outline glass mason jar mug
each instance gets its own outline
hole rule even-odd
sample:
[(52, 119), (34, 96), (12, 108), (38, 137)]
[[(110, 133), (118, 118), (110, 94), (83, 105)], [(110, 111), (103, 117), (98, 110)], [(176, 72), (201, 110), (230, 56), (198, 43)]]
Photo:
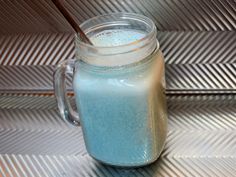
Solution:
[[(163, 57), (156, 39), (156, 29), (154, 23), (146, 17), (136, 14), (118, 13), (94, 17), (81, 24), (81, 28), (92, 41), (93, 45), (86, 44), (76, 37), (76, 59), (64, 61), (63, 63), (59, 64), (54, 74), (54, 82), (55, 92), (61, 116), (66, 120), (75, 125), (81, 124), (84, 136), (87, 151), (92, 157), (104, 163), (119, 166), (142, 166), (154, 162), (159, 156), (164, 146), (167, 130), (167, 120), (165, 96), (164, 63)], [(78, 113), (74, 112), (66, 99), (64, 78), (66, 73), (73, 73), (73, 85)]]

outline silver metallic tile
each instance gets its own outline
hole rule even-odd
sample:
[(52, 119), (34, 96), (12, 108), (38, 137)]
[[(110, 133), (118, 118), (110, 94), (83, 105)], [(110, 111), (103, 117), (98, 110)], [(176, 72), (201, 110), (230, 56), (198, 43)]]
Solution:
[[(125, 176), (129, 177), (136, 176), (221, 176), (236, 176), (235, 168), (236, 162), (235, 142), (236, 136), (235, 132), (236, 118), (236, 99), (235, 95), (189, 96), (178, 96), (168, 96), (169, 131), (165, 148), (159, 160), (151, 165), (145, 167), (134, 169), (124, 169), (106, 166), (99, 163), (90, 158), (86, 152), (80, 127), (74, 127), (67, 124), (61, 120), (56, 109), (52, 108), (45, 109), (39, 101), (39, 107), (34, 107), (30, 108), (29, 106), (17, 108), (17, 106), (11, 108), (8, 106), (0, 108), (0, 175), (5, 176), (58, 176)], [(18, 99), (29, 97), (32, 99), (41, 98), (42, 96), (26, 96), (18, 96)], [(24, 98), (21, 104), (28, 101)], [(10, 98), (9, 94), (4, 97)], [(54, 99), (50, 95), (49, 99)], [(43, 97), (47, 100), (49, 98)]]
[(176, 32), (170, 31), (168, 32), (158, 31), (157, 38), (160, 43), (160, 47), (162, 50), (165, 58), (165, 62), (168, 64), (227, 64), (231, 64), (236, 63), (236, 31), (230, 31), (224, 32), (220, 31), (214, 32), (207, 32), (191, 31), (193, 32), (181, 31)]
[(160, 159), (152, 165), (146, 167), (134, 169), (128, 169), (116, 168), (107, 166), (94, 162), (91, 158), (87, 157), (79, 156), (57, 156), (35, 155), (1, 155), (0, 158), (1, 162), (0, 167), (0, 173), (3, 176), (13, 176), (48, 177), (86, 177), (90, 176), (105, 177), (147, 177), (170, 176), (177, 176), (181, 177), (186, 176), (203, 176), (226, 177), (235, 176), (236, 172), (235, 168), (236, 162), (234, 158), (213, 158), (209, 159), (199, 158), (177, 158), (179, 157), (171, 158)]
[[(178, 64), (174, 65), (168, 64), (166, 66), (166, 83), (167, 93), (187, 93), (185, 92), (194, 93), (213, 93), (217, 92), (228, 93), (236, 93), (236, 64), (234, 63), (232, 64)], [(53, 74), (54, 66), (40, 66), (0, 66), (0, 93), (12, 93), (16, 92), (21, 93), (53, 93)], [(70, 86), (72, 78), (68, 77), (67, 85)]]
[[(69, 24), (62, 16), (51, 1), (42, 0), (36, 1), (19, 0), (15, 1), (1, 0), (0, 5), (0, 114), (0, 176), (33, 176), (71, 177), (82, 176), (112, 176), (121, 177), (143, 176), (147, 177), (156, 176), (236, 176), (235, 128), (236, 124), (236, 94), (236, 40), (235, 36), (236, 22), (236, 0), (216, 0), (212, 1), (196, 0), (171, 1), (155, 0), (123, 0), (119, 1), (111, 0), (67, 0), (65, 4), (79, 23), (96, 15), (114, 12), (133, 12), (143, 14), (153, 19), (159, 32), (157, 36), (166, 60), (166, 73), (168, 100), (169, 128), (166, 146), (159, 160), (150, 166), (134, 169), (124, 169), (111, 167), (100, 164), (89, 157), (86, 151), (80, 127), (74, 127), (62, 121), (57, 111), (55, 99), (52, 95), (52, 75), (55, 65), (59, 62), (74, 56), (73, 31)], [(203, 94), (212, 94), (207, 96)]]
[(226, 1), (218, 0), (211, 1), (197, 0), (181, 0), (175, 1), (153, 0), (122, 0), (118, 1), (114, 0), (72, 0), (68, 0), (66, 5), (68, 9), (74, 16), (78, 24), (79, 24), (89, 18), (93, 17), (97, 15), (116, 12), (127, 12), (138, 13), (143, 14), (153, 19), (156, 24), (158, 30), (165, 31), (165, 30), (170, 31), (228, 31), (232, 31), (236, 29), (236, 2), (233, 0), (224, 0)]
[(12, 35), (0, 36), (0, 53), (1, 51), (0, 60), (0, 64), (3, 65), (54, 65), (66, 59), (73, 58), (74, 56), (74, 33), (39, 33), (29, 34), (23, 33), (25, 34), (18, 34)]
[(0, 36), (5, 35), (32, 33), (46, 33), (51, 32), (49, 33), (68, 32), (73, 32), (71, 27), (51, 1), (47, 0), (30, 1), (26, 0), (13, 0), (15, 1), (7, 0), (1, 0), (0, 3)]

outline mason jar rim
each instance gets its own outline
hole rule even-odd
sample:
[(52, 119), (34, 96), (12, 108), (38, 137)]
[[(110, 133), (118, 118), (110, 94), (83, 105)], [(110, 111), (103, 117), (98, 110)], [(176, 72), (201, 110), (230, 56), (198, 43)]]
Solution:
[(155, 50), (159, 50), (159, 44), (156, 37), (157, 32), (156, 27), (153, 21), (147, 17), (138, 14), (128, 13), (113, 13), (111, 14), (101, 15), (90, 19), (81, 24), (81, 28), (88, 36), (92, 36), (97, 33), (111, 29), (111, 30), (115, 29), (122, 30), (131, 29), (131, 31), (136, 30), (141, 32), (144, 31), (144, 36), (141, 38), (128, 43), (122, 45), (106, 46), (98, 46), (89, 44), (84, 42), (80, 40), (79, 36), (75, 39), (76, 45), (76, 58), (90, 64), (98, 66), (118, 66), (127, 65), (136, 62), (140, 61), (145, 58), (149, 56)]
[[(85, 25), (89, 23), (94, 20), (101, 18), (108, 17), (114, 17), (116, 16), (125, 19), (132, 19), (141, 21), (146, 23), (150, 26), (151, 30), (143, 37), (142, 38), (129, 43), (120, 45), (112, 46), (97, 46), (86, 43), (80, 40), (76, 40), (79, 45), (93, 49), (103, 49), (101, 50), (108, 49), (113, 49), (127, 47), (134, 45), (138, 45), (136, 44), (141, 43), (144, 41), (153, 37), (157, 38), (156, 37), (156, 27), (153, 21), (149, 18), (143, 15), (138, 14), (134, 13), (126, 13), (121, 12), (117, 13), (112, 13), (101, 15), (96, 16), (89, 19), (80, 24), (81, 29), (84, 25)], [(157, 49), (159, 49), (159, 44), (157, 40)], [(86, 34), (86, 31), (85, 32)]]

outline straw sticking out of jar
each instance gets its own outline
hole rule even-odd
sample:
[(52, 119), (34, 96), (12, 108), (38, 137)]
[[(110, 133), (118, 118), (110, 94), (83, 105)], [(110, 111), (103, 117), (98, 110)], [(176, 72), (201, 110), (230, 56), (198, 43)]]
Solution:
[(77, 23), (75, 21), (68, 11), (65, 7), (64, 4), (65, 0), (52, 0), (55, 5), (59, 10), (62, 14), (67, 20), (75, 31), (80, 35), (80, 38), (82, 41), (91, 45), (93, 45), (89, 38), (86, 35), (81, 29)]

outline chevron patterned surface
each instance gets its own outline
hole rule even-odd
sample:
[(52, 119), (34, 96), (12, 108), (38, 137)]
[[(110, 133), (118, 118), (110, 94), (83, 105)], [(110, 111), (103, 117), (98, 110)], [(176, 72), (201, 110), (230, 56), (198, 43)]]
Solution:
[(38, 34), (20, 34), (16, 35), (0, 36), (0, 48), (1, 52), (0, 63), (2, 65), (54, 65), (61, 61), (69, 58), (73, 58), (74, 54), (74, 33), (40, 33)]
[[(236, 20), (235, 14), (236, 4), (235, 0), (224, 0), (226, 1), (218, 0), (211, 1), (197, 0), (182, 0), (175, 1), (151, 0), (147, 1), (143, 0), (122, 0), (118, 1), (112, 0), (101, 0), (97, 1), (91, 0), (66, 0), (66, 6), (74, 16), (78, 23), (79, 24), (85, 20), (94, 16), (114, 12), (126, 12), (141, 13), (153, 19), (156, 24), (158, 29), (163, 31), (167, 30), (200, 31), (224, 31), (235, 30), (236, 28), (235, 20)], [(44, 0), (34, 1), (19, 0), (15, 1), (2, 0), (0, 8), (0, 23), (1, 24), (0, 34), (15, 34), (29, 32), (71, 32), (72, 29), (51, 1)]]
[[(164, 54), (166, 62), (166, 71), (167, 89), (171, 91), (187, 91), (185, 90), (194, 91), (199, 90), (214, 91), (227, 90), (230, 92), (235, 92), (236, 88), (236, 37), (235, 32), (231, 31), (229, 32), (159, 32), (157, 37), (160, 42), (161, 48)], [(15, 91), (52, 91), (52, 78), (54, 66), (55, 64), (68, 58), (73, 58), (74, 54), (73, 34), (51, 34), (49, 35), (44, 35), (22, 36), (24, 43), (29, 39), (36, 42), (34, 47), (30, 47), (32, 42), (26, 46), (29, 48), (28, 52), (22, 52), (20, 48), (16, 47), (15, 46), (14, 55), (8, 50), (4, 50), (1, 61), (3, 65), (1, 66), (0, 75), (0, 90)], [(10, 42), (7, 40), (3, 40), (2, 46), (13, 45), (14, 42)], [(48, 47), (45, 48), (45, 42), (48, 42)], [(22, 46), (23, 42), (15, 45), (18, 46)]]
[(235, 158), (221, 158), (223, 159), (215, 158), (208, 159), (200, 158), (180, 158), (176, 157), (172, 158), (160, 158), (158, 161), (151, 165), (146, 167), (135, 169), (124, 169), (111, 167), (99, 164), (95, 162), (90, 158), (86, 156), (74, 156), (46, 155), (0, 155), (1, 163), (0, 173), (3, 176), (17, 176), (44, 177), (85, 177), (89, 176), (104, 177), (143, 177), (174, 176), (178, 177), (187, 176), (203, 176), (226, 177), (235, 176), (236, 172), (235, 168), (236, 162)]
[[(17, 93), (13, 94), (10, 93), (6, 94), (0, 94), (0, 109), (25, 109), (23, 110), (30, 109), (39, 109), (43, 110), (52, 109), (57, 109), (57, 106), (55, 98), (53, 94), (49, 94), (49, 95), (35, 93), (33, 94), (19, 94)], [(203, 108), (207, 106), (208, 107), (216, 106), (224, 108), (235, 104), (236, 100), (236, 98), (235, 94), (224, 95), (224, 94), (202, 95), (185, 95), (187, 96), (181, 95), (174, 95), (170, 94), (172, 95), (167, 95), (168, 101), (168, 107), (172, 110), (183, 107), (183, 109), (187, 109), (186, 106), (188, 106), (192, 105), (193, 108), (197, 106), (197, 107), (201, 106)], [(69, 100), (74, 104), (73, 102), (74, 98), (73, 96), (68, 96)]]
[[(212, 1), (196, 0), (179, 0), (175, 1), (153, 0), (98, 0), (66, 0), (66, 5), (78, 23), (97, 15), (114, 12), (131, 12), (143, 14), (151, 18), (156, 24), (158, 31), (157, 37), (165, 57), (168, 101), (169, 127), (167, 142), (164, 150), (158, 161), (146, 167), (134, 169), (124, 169), (111, 167), (100, 164), (89, 157), (85, 148), (81, 127), (74, 127), (61, 120), (56, 108), (56, 104), (52, 89), (52, 76), (55, 65), (68, 58), (74, 58), (73, 30), (51, 1), (44, 0), (34, 1), (21, 0), (15, 1), (1, 0), (0, 5), (0, 141), (0, 176), (7, 177), (28, 177), (47, 176), (51, 177), (104, 176), (126, 177), (181, 176), (202, 176), (227, 177), (236, 176), (236, 153), (235, 148), (236, 140), (236, 96), (236, 0), (216, 0)], [(70, 87), (72, 78), (68, 77), (67, 86)], [(69, 98), (74, 106), (73, 97)]]
[(55, 109), (57, 106), (56, 101), (54, 96), (37, 95), (33, 94), (22, 94), (16, 93), (18, 94), (1, 94), (0, 97), (0, 108), (5, 109), (24, 109), (22, 110), (31, 109), (38, 109), (36, 108), (45, 109)]
[(199, 90), (206, 90), (210, 91), (219, 90), (228, 90), (232, 92), (232, 93), (236, 91), (236, 64), (203, 64), (193, 65), (189, 64), (191, 65), (167, 65), (166, 70), (167, 89), (171, 91), (172, 90), (178, 90), (182, 91), (187, 90), (191, 90), (195, 91)]
[[(22, 100), (22, 106), (16, 100), (15, 105), (9, 106), (6, 100), (6, 106), (2, 104), (0, 110), (0, 174), (3, 176), (100, 176), (117, 176), (121, 177), (126, 176), (146, 176), (144, 177), (156, 176), (235, 176), (236, 172), (235, 168), (236, 162), (235, 142), (236, 136), (235, 130), (236, 124), (236, 95), (199, 96), (168, 96), (169, 131), (166, 145), (160, 159), (152, 165), (146, 167), (134, 169), (123, 169), (105, 166), (100, 164), (89, 157), (85, 148), (81, 128), (70, 125), (61, 120), (56, 108), (54, 96), (43, 97), (50, 106), (50, 100), (53, 106), (46, 108), (42, 105), (42, 96), (30, 95), (19, 96), (7, 94), (0, 96), (2, 102), (7, 99)], [(31, 107), (25, 103), (31, 101), (35, 100), (35, 105)]]
[[(175, 93), (173, 92), (183, 93), (188, 92), (193, 93), (197, 93), (201, 91), (207, 93), (217, 91), (227, 92), (232, 93), (236, 93), (236, 63), (232, 64), (196, 64), (198, 65), (188, 64), (175, 65), (167, 64), (166, 67), (166, 75), (167, 93)], [(53, 74), (54, 66), (38, 66), (0, 66), (0, 92), (4, 93), (11, 92), (31, 93), (32, 92), (43, 93), (47, 92), (49, 93), (53, 93)], [(71, 84), (72, 78), (69, 75), (67, 82), (68, 88)]]
[(164, 54), (166, 64), (203, 64), (201, 63), (210, 64), (226, 63), (229, 64), (236, 63), (236, 31), (218, 32), (220, 31), (214, 32), (206, 32), (194, 31), (190, 32), (185, 31), (179, 32), (172, 32), (174, 31), (168, 32), (158, 31), (157, 38), (160, 42), (160, 46)]
[[(160, 43), (160, 45), (165, 57), (165, 62), (168, 64), (179, 64), (216, 63), (236, 63), (236, 49), (236, 38), (235, 31), (221, 32), (165, 32), (159, 31), (157, 37)], [(73, 58), (74, 54), (74, 33), (56, 33), (58, 34), (50, 33), (46, 34), (42, 33), (40, 34), (25, 34), (0, 37), (0, 49), (3, 51), (0, 59), (0, 65), (54, 65), (61, 61), (69, 58)]]
[(77, 20), (79, 24), (85, 20), (94, 16), (99, 15), (106, 13), (121, 12), (127, 12), (140, 13), (145, 15), (153, 19), (157, 26), (158, 30), (165, 31), (177, 31), (222, 31), (228, 31), (236, 29), (236, 4), (235, 0), (216, 0), (212, 1), (196, 0), (177, 0), (173, 1), (169, 0), (166, 1), (162, 0), (122, 0), (118, 1), (112, 0), (101, 0), (97, 1), (91, 0), (67, 0), (67, 7)]
[(73, 31), (69, 24), (60, 13), (58, 9), (53, 5), (52, 1), (46, 0), (31, 1), (25, 0), (1, 0), (0, 3), (0, 36), (15, 35), (21, 34), (36, 33), (44, 33), (73, 32)]

